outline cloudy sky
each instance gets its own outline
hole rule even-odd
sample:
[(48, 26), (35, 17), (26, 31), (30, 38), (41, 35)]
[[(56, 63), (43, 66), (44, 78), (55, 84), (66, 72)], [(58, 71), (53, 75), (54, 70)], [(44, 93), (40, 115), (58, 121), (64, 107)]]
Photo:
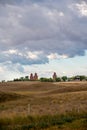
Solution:
[(32, 72), (36, 72), (41, 76), (45, 76), (50, 77), (55, 70), (59, 76), (66, 75), (72, 76), (73, 75), (81, 74), (87, 75), (87, 1), (85, 0), (60, 0), (62, 1), (56, 0), (0, 0), (0, 80), (4, 80), (2, 79), (9, 80), (18, 77), (28, 75)]

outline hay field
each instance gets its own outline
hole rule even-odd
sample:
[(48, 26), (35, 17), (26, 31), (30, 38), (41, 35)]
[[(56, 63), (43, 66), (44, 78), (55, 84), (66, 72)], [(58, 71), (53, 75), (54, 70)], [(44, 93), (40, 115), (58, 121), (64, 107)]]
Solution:
[(30, 104), (30, 114), (36, 115), (41, 114), (47, 114), (64, 113), (70, 111), (73, 109), (76, 109), (74, 110), (80, 109), (77, 111), (86, 111), (87, 109), (87, 82), (83, 82), (63, 83), (50, 83), (32, 82), (10, 82), (6, 83), (0, 83), (0, 115), (2, 116), (6, 116), (8, 113), (12, 115), (17, 114), (27, 114), (28, 112), (28, 107)]
[[(57, 83), (49, 83), (41, 82), (37, 81), (39, 82), (14, 82), (0, 83), (0, 119), (11, 118), (17, 117), (20, 116), (24, 117), (29, 116), (38, 116), (38, 115), (42, 116), (49, 115), (53, 116), (54, 115), (58, 115), (72, 113), (74, 112), (78, 114), (83, 113), (87, 113), (87, 82), (69, 82), (63, 83), (65, 82)], [(52, 129), (51, 127), (50, 129)], [(56, 129), (56, 126), (55, 127)]]

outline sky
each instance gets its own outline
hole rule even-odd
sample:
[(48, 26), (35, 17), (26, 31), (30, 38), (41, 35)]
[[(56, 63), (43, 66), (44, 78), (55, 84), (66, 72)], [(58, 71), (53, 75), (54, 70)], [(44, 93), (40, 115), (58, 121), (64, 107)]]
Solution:
[(0, 0), (0, 81), (3, 80), (10, 80), (15, 78), (24, 76), (28, 75), (32, 72), (33, 73), (37, 72), (40, 78), (41, 77), (51, 77), (54, 71), (55, 72), (56, 72), (58, 76), (62, 76), (65, 75), (69, 76), (78, 75), (87, 75), (87, 0), (60, 0), (62, 1), (56, 0)]

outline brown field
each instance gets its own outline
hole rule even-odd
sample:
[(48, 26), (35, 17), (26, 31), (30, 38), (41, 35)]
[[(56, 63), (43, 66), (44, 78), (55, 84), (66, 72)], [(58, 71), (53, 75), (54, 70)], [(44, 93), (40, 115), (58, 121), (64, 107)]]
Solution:
[(23, 114), (24, 115), (30, 114), (31, 115), (40, 115), (53, 114), (57, 114), (66, 113), (71, 111), (74, 110), (79, 112), (80, 111), (87, 111), (87, 82), (76, 82), (58, 83), (51, 83), (33, 82), (9, 82), (5, 83), (0, 83), (0, 116), (3, 117), (8, 116), (8, 114), (12, 116), (16, 115), (20, 114), (19, 115)]
[[(8, 82), (4, 83), (0, 83), (0, 130), (49, 130), (61, 130), (59, 129), (66, 130), (87, 130), (87, 82), (63, 82), (59, 83), (35, 82)], [(65, 117), (62, 116), (64, 113)], [(76, 115), (72, 117), (71, 115), (72, 115)]]

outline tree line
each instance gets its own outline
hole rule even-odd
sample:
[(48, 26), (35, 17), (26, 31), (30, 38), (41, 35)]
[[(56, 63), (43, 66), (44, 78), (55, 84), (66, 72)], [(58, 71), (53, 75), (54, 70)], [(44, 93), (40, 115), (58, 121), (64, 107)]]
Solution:
[[(66, 81), (83, 81), (84, 80), (84, 81), (87, 81), (87, 76), (84, 76), (84, 75), (77, 75), (77, 76), (73, 76), (73, 77), (67, 77), (68, 76), (56, 77), (55, 80), (53, 78), (46, 78), (46, 77), (42, 77), (39, 79), (37, 81), (41, 81), (41, 82), (54, 82), (55, 81), (55, 82), (66, 82)], [(12, 81), (31, 81), (28, 76), (17, 78)], [(34, 80), (32, 80), (33, 82)], [(36, 80), (35, 81), (36, 81)]]
[[(13, 79), (14, 80), (8, 81), (7, 82), (11, 82), (14, 81), (14, 82), (17, 81), (35, 81), (48, 82), (63, 82), (76, 81), (87, 81), (87, 76), (83, 75), (76, 75), (78, 76), (67, 77), (69, 76), (56, 77), (55, 79), (51, 78), (42, 77), (37, 80), (30, 80), (29, 76), (22, 77)], [(0, 82), (5, 82), (7, 81), (3, 80)]]
[(40, 78), (40, 81), (45, 82), (55, 82), (53, 81), (57, 82), (61, 82), (72, 81), (84, 81), (82, 80), (87, 81), (87, 76), (81, 75), (80, 76), (78, 75), (76, 76), (70, 77), (64, 76), (55, 78), (55, 80), (52, 78)]

